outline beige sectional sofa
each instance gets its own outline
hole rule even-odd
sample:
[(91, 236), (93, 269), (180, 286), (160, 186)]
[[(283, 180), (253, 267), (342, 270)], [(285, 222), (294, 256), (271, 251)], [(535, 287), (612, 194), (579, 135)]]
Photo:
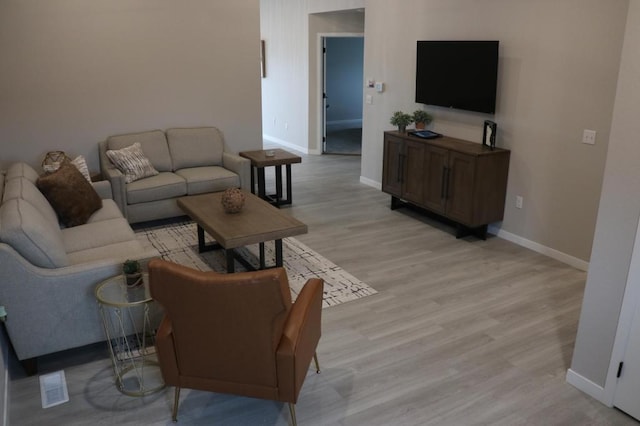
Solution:
[[(114, 195), (114, 199), (130, 223), (134, 223), (185, 215), (177, 205), (176, 199), (183, 196), (219, 191), (234, 187), (250, 189), (250, 161), (230, 151), (226, 148), (222, 133), (216, 127), (198, 127), (196, 128), (175, 128), (164, 131), (157, 130), (131, 134), (112, 136), (99, 144), (100, 164), (103, 177), (111, 182)], [(144, 154), (159, 174), (126, 183), (124, 174), (116, 168), (107, 155), (107, 150), (119, 150), (138, 142)]]
[(94, 295), (95, 286), (105, 279), (121, 272), (122, 262), (128, 258), (147, 259), (158, 255), (157, 251), (140, 243), (112, 197), (109, 181), (95, 182), (94, 187), (102, 199), (102, 207), (91, 216), (86, 224), (68, 228), (60, 227), (55, 211), (35, 185), (39, 173), (25, 163), (14, 163), (0, 179), (0, 305), (6, 306), (7, 314), (6, 328), (18, 358), (23, 360), (104, 340), (105, 336)]

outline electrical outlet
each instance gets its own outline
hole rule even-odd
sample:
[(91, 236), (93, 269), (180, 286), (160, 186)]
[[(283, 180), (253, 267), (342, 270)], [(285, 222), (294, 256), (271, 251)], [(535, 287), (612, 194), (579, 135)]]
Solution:
[(523, 205), (523, 197), (521, 196), (516, 196), (516, 208), (521, 209), (522, 209)]
[(592, 130), (584, 129), (583, 134), (582, 143), (586, 144), (595, 145), (596, 139), (596, 131)]

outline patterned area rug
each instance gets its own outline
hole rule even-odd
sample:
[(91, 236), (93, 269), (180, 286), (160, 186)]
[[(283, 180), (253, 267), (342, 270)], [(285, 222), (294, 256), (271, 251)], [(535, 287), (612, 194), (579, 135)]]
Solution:
[[(284, 238), (283, 243), (283, 263), (289, 279), (293, 300), (309, 278), (318, 277), (324, 279), (324, 290), (323, 307), (333, 306), (377, 293), (377, 291), (345, 271), (341, 268), (297, 240), (293, 238)], [(198, 254), (196, 228), (196, 224), (189, 221), (162, 226), (138, 229), (136, 232), (139, 239), (146, 245), (150, 244), (159, 251), (163, 259), (168, 260), (203, 271), (215, 271), (224, 272), (227, 266), (223, 250), (216, 250)], [(237, 252), (255, 266), (259, 265), (258, 244), (237, 250)], [(267, 242), (265, 246), (265, 257), (267, 265), (273, 264), (275, 257), (273, 243)], [(236, 272), (245, 269), (236, 261)], [(212, 241), (209, 236), (205, 234), (207, 241)]]

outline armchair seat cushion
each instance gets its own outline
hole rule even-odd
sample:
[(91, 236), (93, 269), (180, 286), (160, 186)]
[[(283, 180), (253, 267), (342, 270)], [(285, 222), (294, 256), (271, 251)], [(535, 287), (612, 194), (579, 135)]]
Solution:
[(157, 175), (127, 184), (127, 200), (128, 204), (134, 204), (160, 200), (183, 196), (187, 194), (187, 185), (185, 180), (181, 177), (173, 173), (167, 172), (162, 172)]
[(228, 188), (240, 187), (240, 179), (238, 175), (223, 167), (217, 166), (206, 166), (202, 167), (196, 167), (177, 170), (175, 173), (184, 179), (187, 185), (187, 194), (192, 195), (205, 193), (222, 191)]

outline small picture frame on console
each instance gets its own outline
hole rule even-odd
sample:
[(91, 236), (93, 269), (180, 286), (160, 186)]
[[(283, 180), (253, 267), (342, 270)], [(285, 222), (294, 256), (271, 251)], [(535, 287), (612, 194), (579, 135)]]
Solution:
[(489, 146), (493, 150), (495, 147), (496, 133), (497, 129), (497, 125), (494, 121), (486, 120), (484, 122), (483, 135), (483, 139), (482, 144)]

